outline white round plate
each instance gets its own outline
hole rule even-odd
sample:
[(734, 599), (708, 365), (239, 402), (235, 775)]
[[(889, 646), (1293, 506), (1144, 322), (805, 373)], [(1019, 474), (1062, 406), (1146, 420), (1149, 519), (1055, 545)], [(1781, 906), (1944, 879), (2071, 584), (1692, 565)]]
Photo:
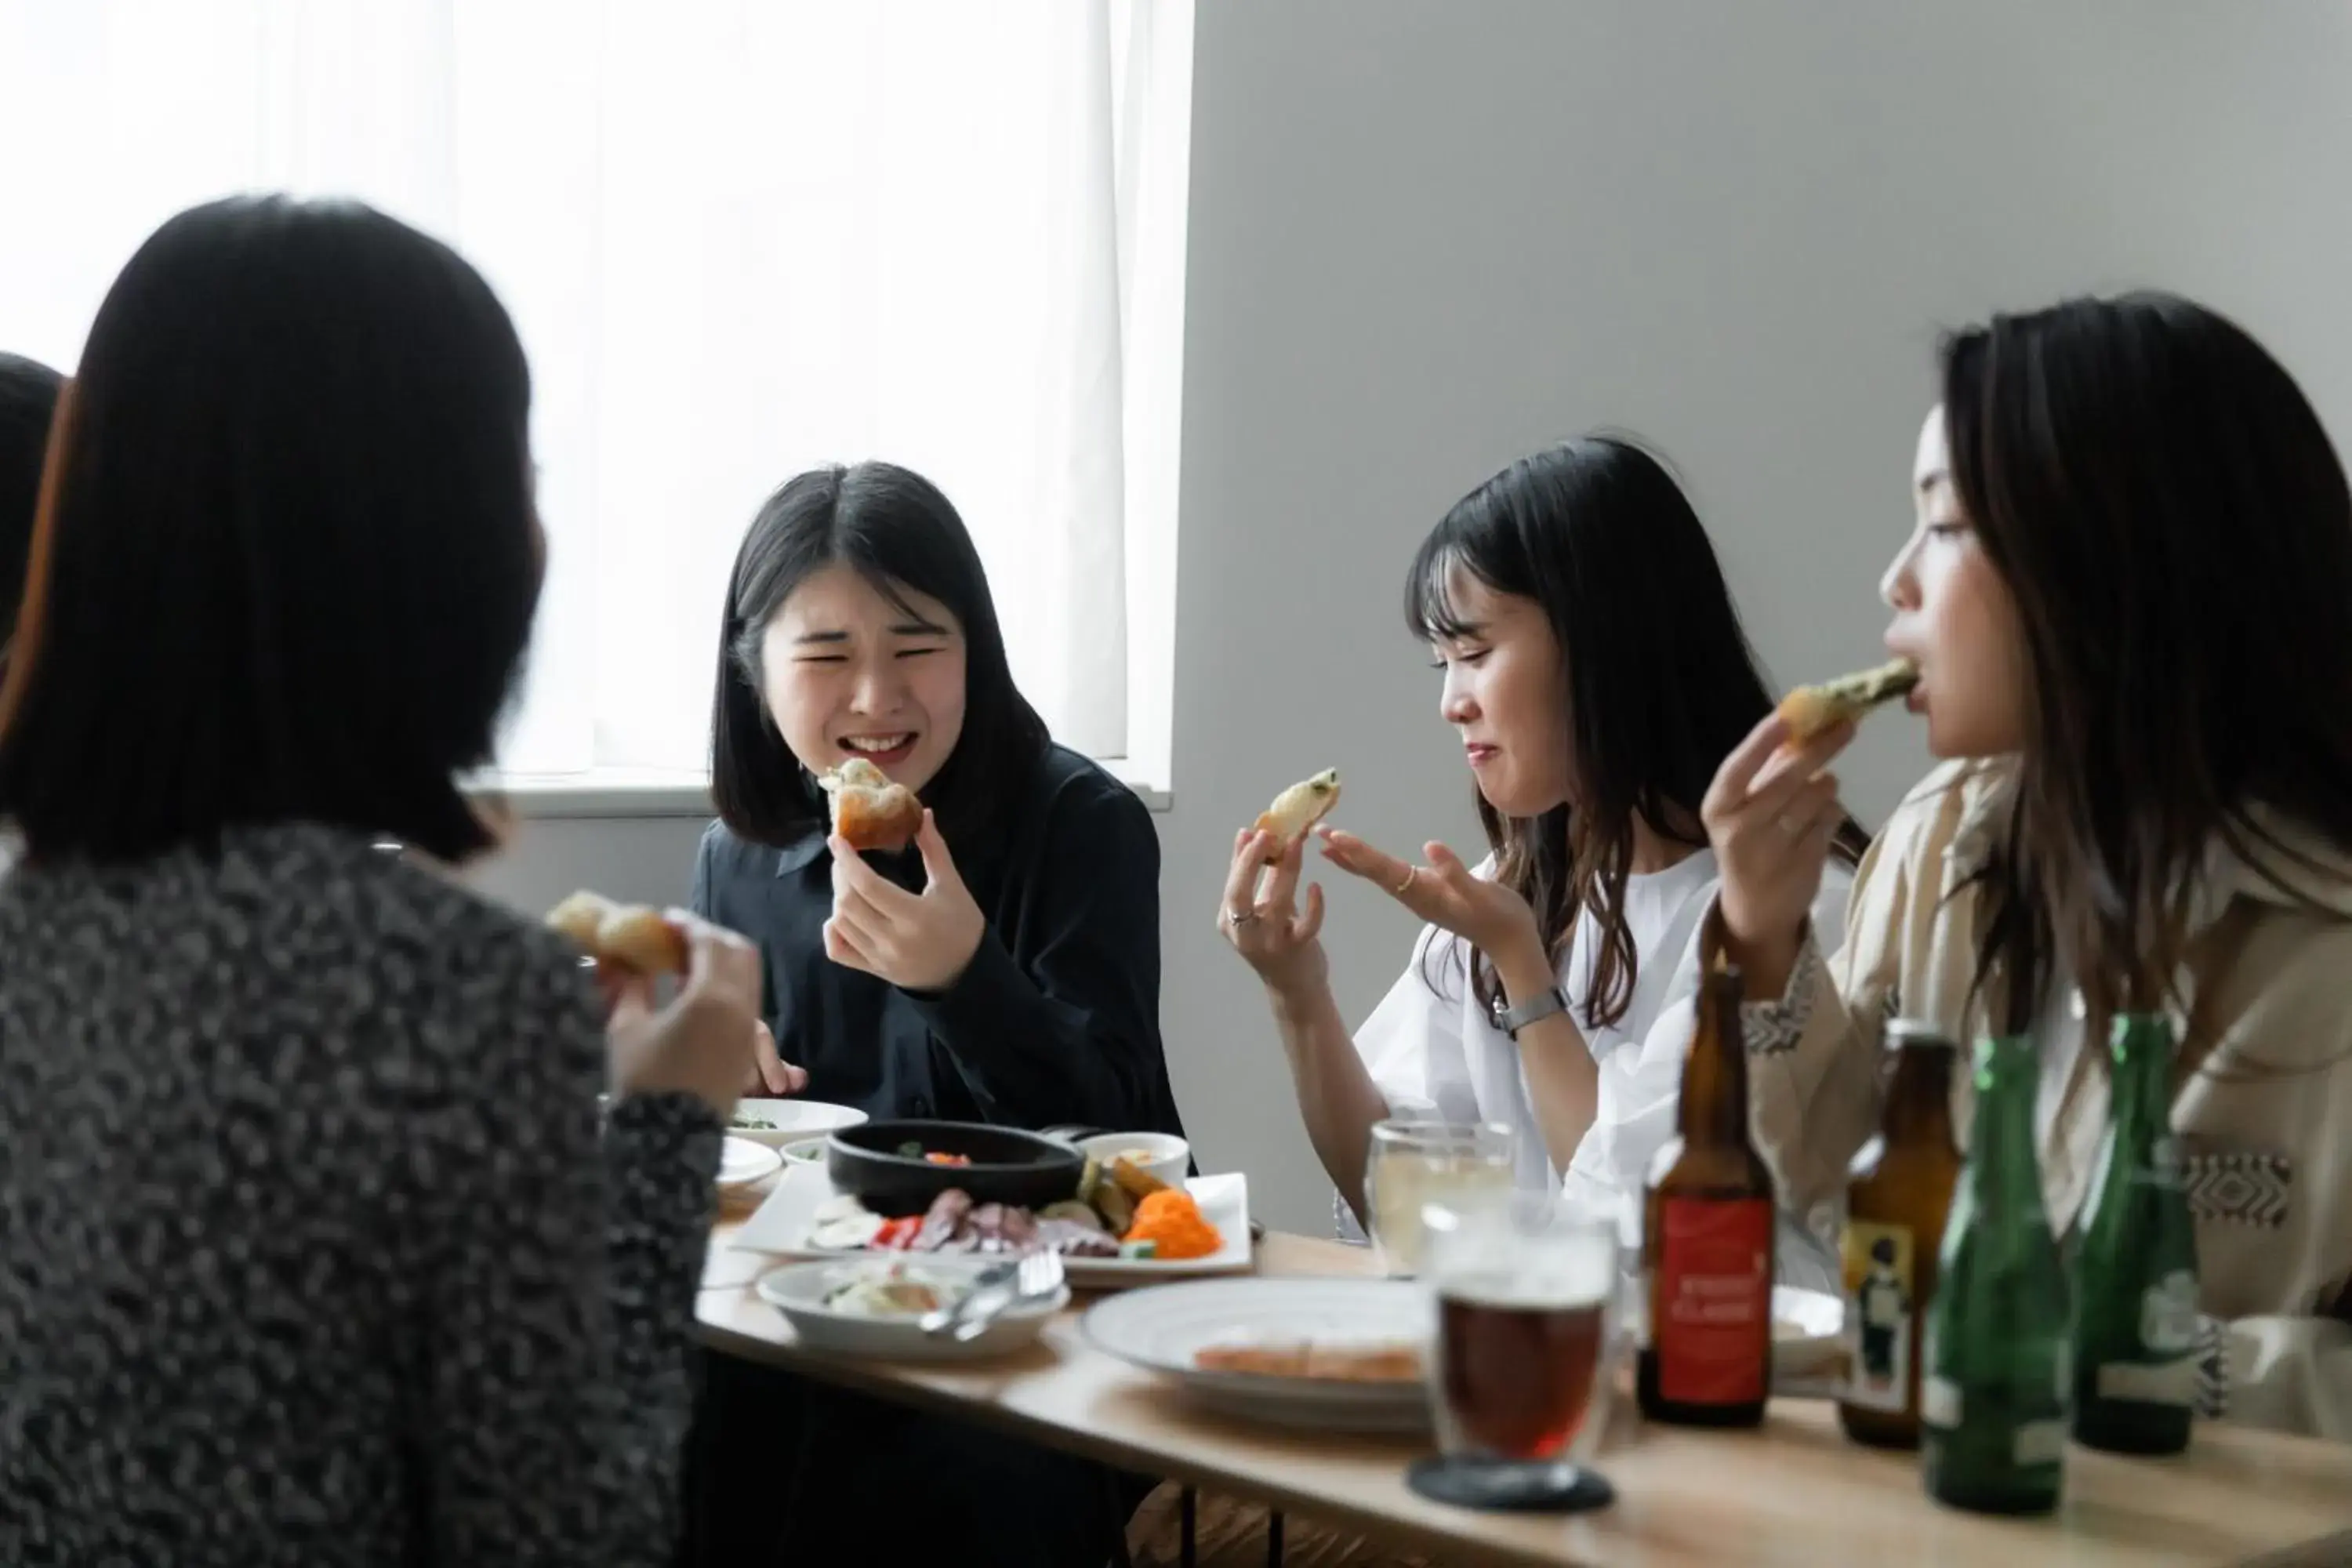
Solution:
[[(730, 1135), (774, 1147), (867, 1121), (867, 1113), (851, 1107), (793, 1099), (746, 1098), (740, 1101), (729, 1131)], [(750, 1121), (770, 1124), (757, 1127), (743, 1125)]]
[(1203, 1371), (1194, 1363), (1195, 1352), (1223, 1343), (1306, 1342), (1332, 1345), (1405, 1341), (1426, 1348), (1432, 1340), (1432, 1307), (1426, 1291), (1408, 1280), (1250, 1279), (1201, 1280), (1139, 1289), (1098, 1301), (1082, 1320), (1087, 1336), (1099, 1350), (1163, 1376), (1207, 1405), (1234, 1415), (1286, 1426), (1351, 1431), (1420, 1431), (1431, 1421), (1426, 1383), (1375, 1384)]
[(780, 1169), (782, 1163), (782, 1155), (776, 1150), (744, 1138), (730, 1136), (723, 1141), (721, 1163), (717, 1177), (718, 1185), (728, 1187), (740, 1186), (759, 1181)]
[(1843, 1302), (1835, 1295), (1791, 1287), (1775, 1287), (1772, 1297), (1774, 1376), (1801, 1377), (1818, 1375), (1831, 1370), (1843, 1346)]
[[(869, 1258), (852, 1260), (802, 1263), (773, 1269), (758, 1279), (756, 1292), (782, 1313), (804, 1345), (812, 1350), (856, 1357), (929, 1362), (978, 1360), (1000, 1355), (1033, 1343), (1071, 1297), (1066, 1283), (1052, 1297), (1019, 1305), (1002, 1313), (978, 1338), (960, 1344), (950, 1334), (924, 1335), (915, 1319), (876, 1319), (828, 1310), (820, 1303), (836, 1285), (860, 1272), (881, 1272), (900, 1260)], [(918, 1261), (920, 1268), (941, 1274), (974, 1274), (1000, 1258), (926, 1258)]]

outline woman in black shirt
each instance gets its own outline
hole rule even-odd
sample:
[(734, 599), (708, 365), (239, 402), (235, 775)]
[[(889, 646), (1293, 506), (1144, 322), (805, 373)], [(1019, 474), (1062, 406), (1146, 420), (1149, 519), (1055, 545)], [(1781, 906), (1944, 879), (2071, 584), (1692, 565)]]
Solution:
[[(753, 521), (730, 584), (715, 700), (713, 791), (719, 816), (700, 845), (690, 902), (696, 912), (756, 941), (764, 954), (767, 1008), (781, 1055), (807, 1072), (806, 1095), (883, 1116), (940, 1117), (1038, 1128), (1062, 1123), (1181, 1132), (1159, 1037), (1159, 847), (1147, 810), (1130, 790), (1085, 758), (1056, 745), (1013, 684), (979, 556), (949, 500), (920, 476), (886, 463), (802, 474), (776, 491)], [(926, 800), (931, 820), (909, 850), (859, 858), (828, 844), (829, 811), (814, 775), (861, 755)]]
[[(1159, 1038), (1159, 845), (1146, 809), (1130, 791), (1085, 758), (1056, 745), (1013, 684), (983, 569), (962, 521), (939, 489), (908, 469), (874, 462), (799, 475), (761, 507), (739, 553), (727, 599), (715, 695), (713, 792), (719, 813), (698, 855), (692, 908), (760, 944), (774, 1042), (811, 1096), (887, 1117), (935, 1117), (1037, 1128), (1064, 1124), (1181, 1132)], [(690, 1463), (689, 1558), (709, 1562), (898, 1560), (946, 1552), (961, 1564), (1100, 1564), (1139, 1489), (1096, 1466), (713, 1356)], [(814, 776), (863, 756), (926, 802), (923, 831), (906, 852), (861, 856), (829, 839), (829, 805)]]

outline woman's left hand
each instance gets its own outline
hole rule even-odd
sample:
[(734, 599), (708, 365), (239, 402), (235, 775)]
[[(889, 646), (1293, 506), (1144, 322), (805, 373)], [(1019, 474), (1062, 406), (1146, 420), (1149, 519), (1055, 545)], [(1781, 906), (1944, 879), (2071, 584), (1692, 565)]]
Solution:
[(986, 931), (985, 919), (959, 874), (928, 809), (916, 839), (928, 880), (919, 895), (896, 886), (865, 863), (859, 854), (836, 836), (829, 842), (833, 858), (834, 914), (823, 928), (825, 952), (835, 963), (873, 974), (907, 991), (935, 992), (949, 989), (964, 973)]
[(1550, 968), (1535, 915), (1524, 898), (1509, 887), (1477, 876), (1441, 842), (1424, 845), (1425, 864), (1415, 865), (1390, 855), (1341, 830), (1320, 828), (1325, 859), (1379, 888), (1423, 921), (1460, 936), (1500, 965), (1524, 958)]

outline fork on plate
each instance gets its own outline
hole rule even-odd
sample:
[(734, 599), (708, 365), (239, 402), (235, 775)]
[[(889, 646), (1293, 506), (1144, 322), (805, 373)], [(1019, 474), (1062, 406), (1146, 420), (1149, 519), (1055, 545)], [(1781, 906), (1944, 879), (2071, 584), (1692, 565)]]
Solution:
[(996, 1266), (983, 1272), (973, 1290), (953, 1308), (929, 1315), (920, 1325), (927, 1333), (951, 1332), (957, 1342), (969, 1342), (982, 1335), (1001, 1314), (1021, 1303), (1050, 1298), (1061, 1289), (1066, 1276), (1061, 1254), (1041, 1249), (1023, 1256), (1017, 1263)]

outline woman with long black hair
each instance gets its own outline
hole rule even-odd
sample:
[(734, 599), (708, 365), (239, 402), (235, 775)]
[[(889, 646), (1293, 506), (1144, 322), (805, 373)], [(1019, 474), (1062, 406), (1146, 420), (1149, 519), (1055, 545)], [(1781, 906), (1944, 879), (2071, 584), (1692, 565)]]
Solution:
[(2108, 1121), (2107, 1026), (2121, 1014), (2171, 1013), (2180, 1026), (2169, 1118), (2195, 1224), (2201, 1279), (2194, 1397), (2206, 1414), (2352, 1438), (2352, 1011), (2344, 1005), (2352, 946), (2352, 489), (2316, 414), (2284, 368), (2239, 326), (2185, 299), (2147, 293), (1999, 317), (1946, 340), (1939, 393), (1916, 447), (1914, 526), (1884, 578), (1888, 647), (1920, 668), (1911, 702), (1942, 765), (1910, 795), (1864, 860), (1844, 928), (1809, 916), (1822, 851), (1782, 825), (1822, 812), (1834, 786), (1824, 771), (1852, 734), (1837, 729), (1784, 756), (1785, 728), (1769, 720), (1727, 760), (1704, 814), (1723, 868), (1717, 939), (1747, 977), (1758, 1140), (1788, 1194), (1828, 1198), (1874, 1123), (1881, 1031), (1889, 1016), (1928, 1019), (1958, 1037), (2032, 1034), (2042, 1059), (2036, 1135), (2049, 1217), (2063, 1237), (2082, 1226)]
[[(1699, 980), (1697, 930), (1720, 875), (1699, 817), (1700, 800), (1725, 755), (1774, 706), (1702, 522), (1664, 466), (1631, 441), (1592, 436), (1514, 461), (1458, 502), (1422, 543), (1406, 578), (1405, 619), (1441, 672), (1440, 715), (1462, 743), (1491, 855), (1476, 868), (1437, 843), (1417, 862), (1387, 854), (1339, 829), (1324, 829), (1323, 856), (1425, 921), (1405, 973), (1352, 1039), (1337, 1010), (1319, 940), (1321, 889), (1297, 900), (1303, 851), (1295, 846), (1262, 876), (1274, 846), (1257, 832), (1240, 836), (1219, 923), (1265, 984), (1313, 1144), (1348, 1206), (1361, 1216), (1369, 1129), (1384, 1117), (1419, 1112), (1513, 1128), (1520, 1187), (1563, 1186), (1570, 1197), (1616, 1217), (1640, 1194), (1650, 1159), (1671, 1134)], [(1783, 1226), (1783, 1279), (1817, 1284), (1829, 1278), (1822, 1252), (1792, 1225)], [(1842, 811), (1817, 827), (1822, 848), (1850, 863), (1864, 839)], [(1817, 894), (1822, 920), (1842, 914), (1845, 879), (1833, 869)]]
[[(982, 563), (960, 515), (936, 486), (904, 467), (868, 462), (802, 473), (771, 495), (751, 523), (729, 583), (716, 670), (713, 791), (719, 816), (700, 846), (690, 903), (702, 915), (751, 937), (761, 953), (773, 1051), (763, 1082), (887, 1116), (1181, 1132), (1159, 1036), (1159, 844), (1149, 813), (1134, 792), (1091, 761), (1058, 745), (1014, 685)], [(830, 1561), (852, 1553), (898, 1561), (948, 1552), (969, 1564), (1100, 1564), (1145, 1487), (1097, 1467), (941, 1418), (834, 1392), (750, 1364), (711, 1356), (695, 1443), (688, 1551), (690, 1562)], [(818, 775), (860, 758), (918, 795), (928, 809), (907, 850), (862, 854), (834, 836)], [(903, 1506), (907, 1475), (923, 1476), (917, 1507)]]

